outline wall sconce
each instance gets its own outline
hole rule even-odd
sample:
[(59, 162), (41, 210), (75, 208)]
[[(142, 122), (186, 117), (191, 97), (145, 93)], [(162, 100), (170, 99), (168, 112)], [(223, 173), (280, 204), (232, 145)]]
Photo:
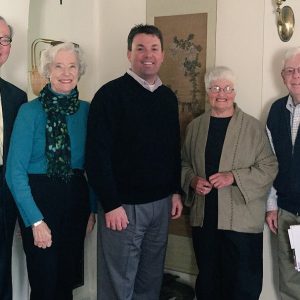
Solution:
[(31, 66), (30, 77), (32, 90), (34, 94), (38, 96), (40, 92), (43, 88), (48, 82), (45, 78), (40, 75), (38, 71), (37, 58), (38, 60), (40, 55), (37, 56), (36, 49), (37, 51), (37, 45), (40, 43), (44, 43), (49, 44), (52, 46), (54, 46), (60, 43), (62, 43), (61, 41), (51, 40), (53, 39), (38, 38), (33, 41), (31, 45)]
[(279, 36), (282, 41), (285, 42), (289, 41), (292, 36), (293, 35), (295, 22), (294, 15), (292, 8), (289, 6), (285, 6), (281, 9), (280, 7), (285, 0), (274, 0), (276, 1), (277, 9), (276, 8), (277, 16), (277, 27)]

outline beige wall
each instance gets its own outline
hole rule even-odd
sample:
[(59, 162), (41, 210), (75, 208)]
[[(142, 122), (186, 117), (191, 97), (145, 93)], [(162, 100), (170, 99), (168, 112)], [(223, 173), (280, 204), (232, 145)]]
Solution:
[(254, 116), (259, 116), (261, 109), (262, 70), (264, 38), (263, 34), (264, 24), (264, 1), (260, 0), (248, 1), (218, 0), (217, 19), (216, 46), (216, 65), (226, 65), (233, 69), (237, 76), (237, 94), (236, 101), (245, 111)]
[(266, 0), (241, 1), (229, 0), (218, 0), (217, 9), (216, 52), (216, 64), (222, 64), (230, 66), (236, 72), (238, 79), (238, 85), (237, 102), (243, 109), (254, 116), (264, 119), (271, 102), (280, 96), (286, 93), (280, 77), (281, 59), (282, 54), (286, 48), (293, 46), (300, 45), (300, 30), (298, 16), (297, 12), (300, 10), (300, 3), (296, 0), (287, 0), (284, 4), (292, 7), (294, 11), (296, 20), (296, 25), (294, 34), (290, 41), (285, 43), (280, 40), (277, 31), (275, 9), (274, 1)]
[[(126, 38), (130, 27), (135, 24), (143, 22), (149, 17), (146, 12), (146, 3), (151, 3), (152, 8), (166, 10), (170, 4), (172, 14), (185, 13), (194, 13), (194, 5), (200, 5), (200, 0), (113, 0), (92, 0), (88, 1), (70, 0), (64, 0), (61, 7), (58, 0), (47, 1), (33, 0), (0, 0), (1, 12), (16, 29), (11, 56), (7, 63), (1, 70), (1, 76), (10, 80), (27, 91), (27, 66), (28, 50), (32, 40), (38, 37), (42, 37), (72, 40), (79, 43), (85, 51), (88, 64), (87, 74), (83, 77), (80, 83), (80, 93), (82, 98), (89, 100), (100, 85), (124, 72), (128, 65), (126, 57)], [(285, 48), (295, 45), (300, 45), (300, 34), (299, 19), (300, 3), (296, 0), (287, 0), (285, 5), (290, 5), (296, 14), (296, 27), (294, 35), (290, 41), (286, 43), (280, 42), (275, 24), (275, 8), (272, 0), (217, 0), (216, 39), (210, 31), (209, 36), (212, 44), (216, 43), (216, 50), (215, 57), (208, 64), (228, 65), (236, 72), (238, 79), (238, 86), (237, 103), (247, 112), (264, 120), (271, 102), (286, 92), (280, 80), (280, 57)], [(264, 261), (264, 286), (261, 300), (277, 300), (273, 280), (274, 271), (273, 256), (269, 232), (265, 231)]]

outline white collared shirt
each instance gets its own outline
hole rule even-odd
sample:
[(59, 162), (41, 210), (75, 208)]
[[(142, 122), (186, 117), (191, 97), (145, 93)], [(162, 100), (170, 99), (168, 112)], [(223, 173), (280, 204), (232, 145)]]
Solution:
[(157, 77), (154, 84), (149, 84), (147, 81), (140, 77), (129, 68), (127, 71), (127, 73), (143, 86), (146, 89), (152, 92), (156, 90), (156, 89), (162, 85), (162, 82), (158, 76)]
[(293, 101), (291, 96), (289, 95), (286, 107), (290, 112), (291, 113), (290, 115), (291, 133), (292, 141), (293, 147), (294, 145), (297, 134), (300, 122), (300, 104), (295, 105)]

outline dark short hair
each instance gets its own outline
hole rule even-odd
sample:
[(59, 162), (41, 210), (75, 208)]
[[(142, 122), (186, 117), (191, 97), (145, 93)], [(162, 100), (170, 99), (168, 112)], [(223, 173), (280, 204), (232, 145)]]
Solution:
[(145, 34), (154, 35), (159, 38), (161, 45), (162, 51), (163, 49), (163, 37), (161, 32), (160, 29), (153, 25), (143, 24), (139, 24), (135, 26), (130, 30), (127, 41), (127, 48), (130, 52), (132, 49), (132, 44), (134, 37), (138, 34)]

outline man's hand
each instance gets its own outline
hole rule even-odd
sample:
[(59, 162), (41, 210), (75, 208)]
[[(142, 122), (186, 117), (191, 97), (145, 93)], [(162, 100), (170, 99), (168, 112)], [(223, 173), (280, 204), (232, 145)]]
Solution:
[(202, 196), (207, 194), (211, 191), (212, 187), (211, 183), (209, 182), (205, 179), (197, 176), (193, 178), (190, 185), (194, 190), (196, 193)]
[(266, 213), (266, 223), (267, 223), (270, 230), (275, 234), (277, 234), (278, 226), (278, 210), (272, 210), (267, 212)]
[(46, 249), (47, 247), (51, 247), (52, 243), (52, 238), (51, 231), (47, 225), (43, 220), (42, 223), (36, 226), (32, 226), (32, 229), (34, 241), (34, 245), (40, 248)]
[(120, 231), (126, 229), (129, 223), (126, 212), (122, 206), (119, 207), (106, 213), (105, 214), (106, 227), (113, 230), (116, 230)]
[(234, 182), (234, 177), (232, 173), (233, 172), (222, 172), (211, 175), (209, 178), (209, 181), (212, 185), (214, 188), (219, 189), (228, 186), (232, 185)]
[(180, 217), (182, 212), (183, 207), (181, 199), (181, 195), (179, 194), (173, 194), (172, 197), (172, 206), (171, 217), (172, 219), (176, 219)]

